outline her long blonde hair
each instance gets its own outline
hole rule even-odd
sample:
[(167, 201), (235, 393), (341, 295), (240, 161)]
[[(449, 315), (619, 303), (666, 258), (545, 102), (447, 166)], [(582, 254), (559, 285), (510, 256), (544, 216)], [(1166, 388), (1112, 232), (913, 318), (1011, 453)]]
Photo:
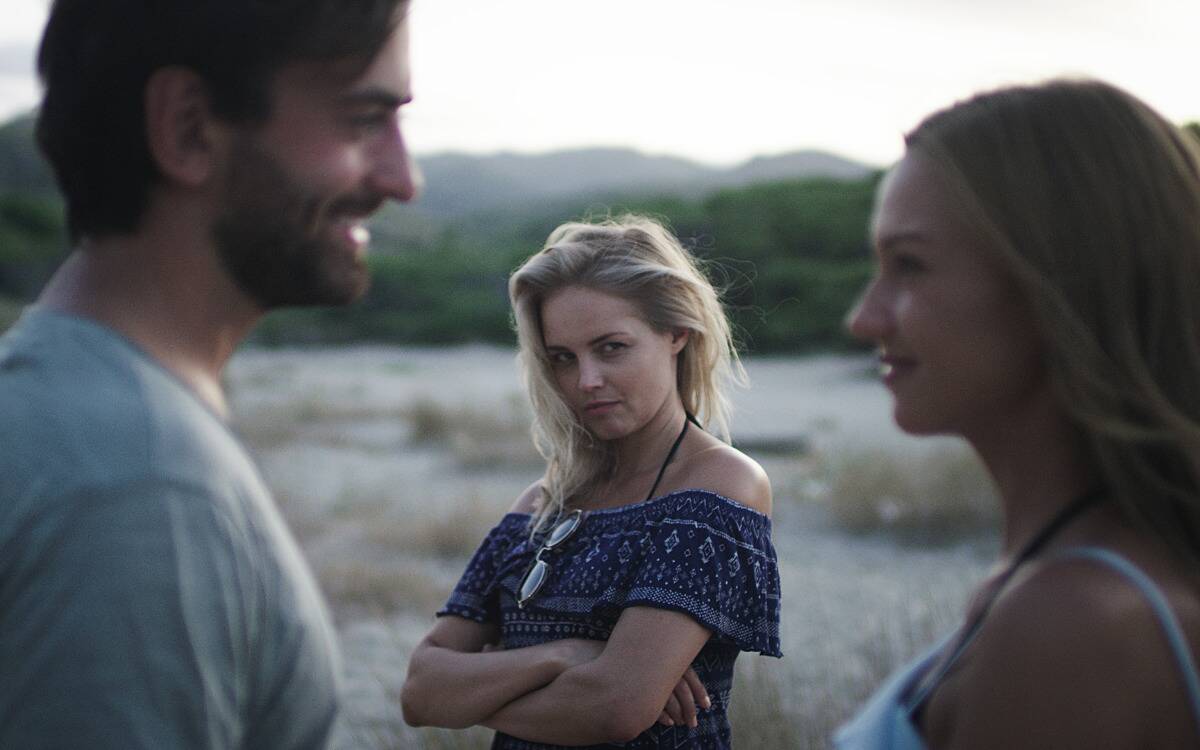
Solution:
[(1200, 144), (1131, 95), (1101, 81), (1065, 81), (988, 92), (930, 116), (905, 138), (909, 149), (930, 157), (1022, 287), (1033, 310), (1058, 398), (1078, 430), (1090, 462), (1129, 520), (1156, 534), (1194, 566), (1200, 566)]
[(746, 381), (718, 293), (701, 270), (697, 261), (662, 224), (643, 216), (627, 215), (594, 223), (573, 222), (560, 225), (549, 236), (543, 249), (531, 257), (509, 279), (509, 291), (519, 343), (518, 360), (533, 408), (533, 442), (548, 464), (534, 528), (561, 513), (567, 501), (594, 489), (617, 468), (611, 447), (588, 433), (559, 393), (542, 339), (541, 311), (544, 300), (560, 288), (575, 285), (627, 299), (637, 307), (646, 323), (656, 331), (689, 330), (689, 340), (677, 358), (677, 387), (684, 407), (707, 430), (728, 442), (730, 408), (726, 392), (729, 385)]

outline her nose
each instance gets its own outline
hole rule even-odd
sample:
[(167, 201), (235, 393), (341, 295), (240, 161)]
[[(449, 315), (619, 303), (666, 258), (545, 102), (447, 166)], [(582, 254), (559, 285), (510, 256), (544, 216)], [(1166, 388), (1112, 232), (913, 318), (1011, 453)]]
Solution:
[(599, 389), (603, 384), (603, 375), (599, 364), (589, 357), (580, 358), (579, 365), (579, 387), (582, 391), (589, 392)]
[(877, 342), (889, 335), (892, 328), (892, 318), (890, 310), (884, 298), (884, 292), (876, 278), (865, 288), (857, 301), (847, 314), (844, 326), (853, 337), (862, 341)]

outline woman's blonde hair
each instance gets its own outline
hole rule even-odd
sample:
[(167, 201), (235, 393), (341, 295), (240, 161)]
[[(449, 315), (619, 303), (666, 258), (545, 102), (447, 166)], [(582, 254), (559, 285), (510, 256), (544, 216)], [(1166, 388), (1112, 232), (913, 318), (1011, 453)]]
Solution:
[(907, 148), (930, 158), (1023, 289), (1037, 322), (1051, 378), (1061, 404), (1077, 428), (1090, 463), (1128, 519), (1153, 532), (1194, 565), (1200, 565), (1200, 143), (1131, 95), (1103, 82), (1062, 80), (1039, 85), (1007, 88), (977, 96), (928, 117), (906, 137)]
[(561, 225), (550, 234), (543, 249), (527, 260), (508, 280), (519, 346), (519, 363), (533, 409), (533, 440), (548, 464), (535, 526), (560, 513), (568, 500), (592, 490), (617, 468), (611, 448), (588, 433), (559, 393), (542, 338), (541, 311), (545, 299), (567, 286), (578, 286), (624, 298), (635, 305), (645, 322), (655, 331), (689, 330), (689, 339), (677, 359), (677, 388), (685, 410), (709, 431), (728, 442), (730, 409), (726, 393), (729, 385), (744, 382), (744, 374), (718, 294), (695, 259), (663, 225), (647, 217), (626, 215), (594, 223), (574, 222)]

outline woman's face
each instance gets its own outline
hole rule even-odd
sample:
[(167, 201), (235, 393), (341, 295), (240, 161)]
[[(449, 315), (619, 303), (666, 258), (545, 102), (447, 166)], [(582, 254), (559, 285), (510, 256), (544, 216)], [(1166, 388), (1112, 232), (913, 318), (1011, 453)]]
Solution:
[(579, 286), (567, 286), (544, 299), (541, 310), (543, 341), (552, 366), (557, 387), (582, 424), (599, 439), (609, 440), (624, 437), (644, 427), (677, 396), (676, 383), (676, 355), (687, 342), (687, 332), (661, 332), (653, 330), (643, 319), (635, 305), (623, 298)]
[(879, 346), (883, 380), (893, 395), (895, 420), (904, 431), (917, 434), (949, 433), (967, 436), (1000, 426), (1048, 386), (1033, 318), (1018, 288), (988, 249), (981, 233), (973, 228), (926, 157), (911, 150), (882, 183), (873, 219), (873, 240), (877, 263), (874, 277), (848, 318), (851, 335)]

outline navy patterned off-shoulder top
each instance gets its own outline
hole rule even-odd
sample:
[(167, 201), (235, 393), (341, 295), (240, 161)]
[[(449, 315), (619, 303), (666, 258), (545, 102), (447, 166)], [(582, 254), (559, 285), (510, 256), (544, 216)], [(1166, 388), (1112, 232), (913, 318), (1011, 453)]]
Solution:
[[(499, 626), (503, 648), (519, 648), (564, 638), (607, 639), (625, 607), (645, 606), (684, 612), (713, 632), (691, 666), (708, 690), (713, 706), (698, 713), (698, 728), (653, 726), (628, 743), (594, 747), (719, 749), (732, 747), (727, 717), (735, 658), (743, 650), (779, 657), (780, 582), (769, 517), (710, 491), (689, 489), (630, 505), (587, 512), (579, 529), (553, 554), (551, 578), (523, 610), (518, 608), (515, 594), (542, 540), (530, 540), (529, 514), (509, 513), (483, 540), (439, 617), (448, 614)], [(492, 747), (507, 750), (548, 750), (557, 746), (531, 743), (498, 732)]]

